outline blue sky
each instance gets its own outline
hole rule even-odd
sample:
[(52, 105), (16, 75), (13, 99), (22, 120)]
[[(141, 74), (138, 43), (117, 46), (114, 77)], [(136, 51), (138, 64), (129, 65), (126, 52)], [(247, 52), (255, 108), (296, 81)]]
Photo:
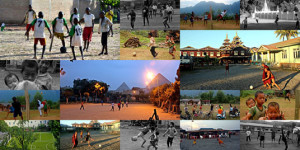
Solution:
[(180, 0), (180, 7), (182, 8), (194, 6), (196, 4), (202, 1), (207, 1), (205, 2), (212, 1), (218, 3), (223, 3), (229, 5), (227, 4), (231, 4), (240, 0)]
[[(91, 120), (62, 120), (61, 119), (60, 124), (64, 124), (67, 125), (72, 126), (73, 123), (80, 123), (78, 124), (83, 123), (90, 123)], [(107, 122), (111, 122), (116, 120), (97, 120), (98, 122), (102, 123)]]
[[(211, 91), (213, 91), (215, 95), (217, 95), (215, 94), (219, 91), (217, 90), (181, 90), (180, 93), (180, 95), (195, 96), (199, 94), (200, 93), (205, 93)], [(220, 90), (224, 92), (224, 94), (231, 94), (235, 96), (240, 96), (240, 91), (238, 90)]]
[(175, 60), (123, 60), (112, 60), (104, 61), (100, 60), (96, 61), (90, 60), (91, 61), (84, 60), (86, 61), (61, 61), (61, 67), (66, 73), (65, 75), (61, 76), (60, 81), (60, 87), (69, 86), (73, 86), (73, 80), (78, 78), (82, 79), (86, 78), (90, 80), (95, 80), (102, 81), (110, 85), (110, 90), (116, 90), (124, 81), (131, 89), (133, 86), (138, 87), (146, 87), (146, 82), (149, 82), (146, 76), (148, 72), (153, 72), (154, 75), (160, 73), (164, 76), (171, 82), (175, 82), (176, 73), (180, 62)]
[(223, 43), (225, 38), (226, 38), (226, 33), (228, 33), (228, 38), (229, 38), (231, 42), (233, 38), (236, 34), (236, 31), (241, 41), (245, 43), (243, 44), (248, 47), (259, 47), (262, 45), (266, 45), (282, 41), (283, 40), (279, 40), (274, 33), (275, 30), (260, 30), (250, 31), (252, 30), (247, 31), (225, 30), (181, 30), (180, 45), (181, 48), (188, 46), (191, 46), (197, 48), (202, 48), (208, 46), (215, 47), (213, 48), (218, 48), (223, 45), (221, 44)]
[(215, 128), (220, 128), (228, 130), (240, 130), (240, 121), (238, 120), (194, 120), (193, 122), (190, 120), (181, 120), (180, 122), (180, 126), (182, 129), (189, 130), (199, 130), (201, 128), (212, 128), (217, 129)]
[[(59, 101), (60, 97), (60, 91), (58, 90), (42, 90), (38, 91), (34, 90), (30, 90), (28, 91), (30, 96), (30, 100), (31, 102), (33, 98), (37, 91), (38, 92), (42, 92), (43, 94), (43, 98), (47, 100), (58, 101)], [(24, 96), (24, 91), (22, 90), (1, 90), (0, 93), (0, 102), (5, 102), (12, 101), (12, 97), (23, 96)]]

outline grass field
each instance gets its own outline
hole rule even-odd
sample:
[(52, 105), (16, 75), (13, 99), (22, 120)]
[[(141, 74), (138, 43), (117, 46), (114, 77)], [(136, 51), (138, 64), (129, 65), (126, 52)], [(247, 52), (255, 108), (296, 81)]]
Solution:
[(190, 26), (191, 23), (188, 19), (187, 23), (184, 23), (183, 19), (181, 22), (180, 20), (180, 29), (183, 30), (240, 30), (240, 25), (236, 25), (236, 24), (235, 20), (226, 20), (226, 24), (223, 24), (223, 21), (216, 22), (218, 21), (216, 20), (208, 21), (207, 25), (205, 27), (203, 21), (195, 21), (193, 27)]
[(55, 146), (54, 145), (55, 140), (52, 134), (53, 133), (47, 132), (36, 132), (35, 135), (37, 135), (37, 140), (33, 143), (31, 144), (31, 148), (29, 149), (34, 150), (56, 150)]
[[(241, 117), (237, 117), (231, 118), (229, 115), (230, 105), (228, 104), (222, 104), (226, 112), (226, 119), (224, 120), (239, 120), (240, 118)], [(218, 104), (214, 104), (213, 116), (208, 120), (216, 120), (217, 112), (217, 108), (215, 107), (220, 105)], [(204, 105), (203, 104), (202, 109), (203, 114), (207, 114), (210, 110), (210, 105)], [(183, 104), (180, 105), (180, 110), (182, 110), (181, 115), (185, 115), (184, 108), (185, 105)], [(188, 106), (188, 110), (191, 115), (192, 115), (192, 110), (193, 106), (189, 105)], [(202, 117), (198, 116), (199, 117), (194, 117), (195, 120), (205, 120)], [(239, 111), (240, 109), (240, 105), (238, 104), (232, 104), (233, 108), (235, 105)], [(195, 107), (197, 108), (196, 111), (199, 111), (199, 108), (200, 106)]]
[[(120, 33), (120, 59), (123, 60), (152, 60), (153, 58), (150, 51), (150, 47), (148, 47), (150, 40), (147, 36), (148, 36), (148, 31), (126, 31), (122, 30)], [(172, 60), (172, 56), (169, 53), (169, 49), (167, 48), (155, 48), (156, 52), (158, 52), (158, 57), (157, 55), (156, 59), (163, 60)], [(139, 40), (142, 46), (137, 48), (125, 48), (123, 47), (125, 42), (131, 37), (135, 37), (139, 38)], [(165, 43), (165, 36), (169, 33), (162, 31), (158, 31), (159, 37), (155, 37), (156, 44), (157, 46), (161, 43)], [(179, 60), (180, 52), (180, 43), (176, 43), (175, 46), (176, 46), (175, 59)], [(136, 57), (133, 57), (133, 52), (136, 52)]]
[[(294, 120), (295, 118), (295, 99), (291, 98), (290, 97), (291, 102), (287, 101), (289, 100), (284, 100), (284, 98), (282, 97), (275, 97), (275, 96), (272, 98), (267, 100), (267, 102), (263, 104), (266, 106), (271, 102), (275, 102), (279, 103), (280, 107), (280, 112), (281, 110), (284, 114), (286, 120)], [(242, 97), (240, 98), (241, 106), (241, 118), (245, 116), (247, 111), (248, 111), (248, 107), (246, 105), (246, 100), (251, 97), (252, 98), (254, 98), (254, 94), (252, 94), (248, 96), (242, 98)]]
[[(48, 116), (44, 117), (40, 117), (39, 112), (38, 110), (30, 110), (30, 120), (59, 120), (60, 118), (60, 110), (58, 109), (52, 109), (50, 110), (52, 111), (48, 112)], [(8, 118), (6, 118), (7, 112), (0, 112), (0, 120), (14, 120), (13, 115), (13, 113), (10, 113), (8, 116)], [(25, 111), (23, 111), (22, 114), (24, 119), (26, 119), (26, 115), (27, 116)], [(18, 116), (17, 119), (18, 120), (22, 119)]]

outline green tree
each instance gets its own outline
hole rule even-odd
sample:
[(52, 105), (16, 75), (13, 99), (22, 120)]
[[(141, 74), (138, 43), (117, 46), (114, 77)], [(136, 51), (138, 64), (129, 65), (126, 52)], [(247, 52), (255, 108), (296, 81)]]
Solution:
[(30, 108), (34, 109), (35, 107), (37, 109), (38, 100), (42, 101), (43, 99), (43, 95), (39, 92), (37, 91), (34, 96), (33, 100), (30, 104)]
[(219, 90), (216, 95), (215, 98), (215, 102), (218, 103), (226, 103), (226, 97), (223, 91)]
[(60, 122), (56, 120), (50, 120), (48, 123), (50, 129), (52, 134), (53, 134), (53, 135), (55, 139), (55, 147), (58, 149), (60, 149), (60, 127), (61, 129), (60, 124)]

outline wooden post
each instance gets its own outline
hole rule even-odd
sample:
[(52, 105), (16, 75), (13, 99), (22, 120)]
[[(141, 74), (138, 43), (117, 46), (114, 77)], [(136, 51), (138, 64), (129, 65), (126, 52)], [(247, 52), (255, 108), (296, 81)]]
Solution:
[(299, 96), (300, 92), (299, 90), (296, 90), (295, 93), (295, 116), (294, 120), (299, 120), (300, 118), (299, 119), (300, 109), (300, 94)]
[(29, 96), (27, 88), (25, 90), (25, 94), (26, 108), (26, 120), (30, 120), (30, 107)]

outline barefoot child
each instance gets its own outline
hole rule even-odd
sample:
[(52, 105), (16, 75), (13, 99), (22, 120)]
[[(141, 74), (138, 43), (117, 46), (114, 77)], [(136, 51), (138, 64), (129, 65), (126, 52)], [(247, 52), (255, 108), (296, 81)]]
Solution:
[(13, 73), (9, 73), (9, 74), (5, 76), (4, 81), (6, 85), (10, 90), (14, 90), (17, 85), (18, 85), (19, 81), (19, 79), (17, 75)]
[(147, 150), (148, 150), (152, 147), (156, 148), (154, 149), (157, 150), (158, 148), (158, 137), (159, 133), (160, 132), (157, 131), (153, 132), (153, 134), (149, 137), (150, 139), (150, 145), (148, 145)]
[(84, 102), (82, 100), (80, 110), (83, 108), (84, 111), (84, 104), (83, 106)]
[(14, 109), (14, 115), (13, 116), (15, 121), (16, 119), (17, 118), (15, 117), (20, 116), (23, 121), (23, 118), (21, 108), (21, 103), (16, 99), (18, 98), (14, 97), (12, 99), (13, 101), (12, 106)]
[(152, 37), (152, 33), (148, 33), (148, 38), (150, 38), (150, 43), (149, 47), (151, 47), (150, 50), (151, 53), (154, 59), (155, 59), (158, 54), (155, 50), (156, 46), (155, 45), (155, 40), (153, 36)]
[(243, 118), (241, 119), (244, 120), (250, 120), (252, 118), (253, 120), (257, 120), (261, 117), (264, 117), (265, 115), (266, 110), (266, 106), (262, 104), (266, 103), (265, 102), (265, 94), (261, 91), (257, 91), (255, 94), (255, 96), (256, 106), (252, 107), (249, 111), (247, 115)]
[[(104, 52), (104, 56), (105, 55), (108, 55), (108, 51), (107, 44), (108, 34), (110, 31), (112, 26), (112, 22), (106, 17), (104, 16), (104, 12), (100, 12), (100, 18), (99, 23), (98, 34), (102, 34), (101, 39), (102, 49), (101, 53), (97, 54), (99, 55), (103, 55)], [(105, 50), (105, 54), (104, 51), (104, 49)]]
[(87, 135), (85, 137), (85, 141), (81, 141), (81, 143), (86, 142), (88, 142), (88, 146), (91, 147), (90, 142), (90, 140), (94, 141), (94, 139), (92, 139), (91, 135), (90, 137), (90, 133), (91, 132), (87, 131)]
[(48, 68), (50, 67), (51, 63), (51, 61), (49, 60), (44, 60), (39, 62), (39, 71), (35, 81), (36, 85), (37, 83), (41, 88), (41, 90), (52, 90), (53, 79), (49, 73), (48, 72)]
[(140, 131), (138, 135), (137, 134), (136, 138), (140, 138), (138, 137), (142, 138), (143, 142), (141, 146), (143, 149), (144, 147), (145, 142), (146, 144), (146, 139), (144, 137), (150, 130), (150, 124), (149, 124), (145, 127), (140, 129), (143, 131)]
[(65, 18), (63, 18), (63, 12), (61, 11), (58, 13), (58, 17), (53, 20), (52, 23), (53, 35), (60, 39), (62, 43), (62, 47), (65, 47), (64, 33), (63, 28), (65, 26), (67, 30), (67, 33), (69, 33), (69, 29), (67, 25), (67, 22)]
[[(34, 19), (37, 19), (36, 14), (37, 13), (33, 10), (31, 5), (29, 5), (29, 9), (26, 13), (24, 19), (22, 23), (23, 25), (25, 22), (26, 26), (26, 30), (27, 30), (31, 31), (30, 30), (34, 31), (34, 26), (32, 26), (29, 28), (30, 25)], [(27, 40), (29, 40), (29, 34), (27, 34)]]
[(165, 6), (163, 6), (163, 23), (165, 28), (168, 28), (166, 27), (170, 28), (169, 24), (168, 23), (168, 12)]
[(84, 30), (83, 31), (83, 35), (84, 45), (83, 52), (85, 49), (88, 53), (89, 44), (91, 41), (93, 32), (94, 22), (95, 17), (94, 15), (90, 13), (90, 8), (88, 8), (90, 7), (86, 8), (85, 13), (83, 16), (83, 17), (80, 21), (80, 23), (84, 22), (85, 24)]
[(169, 53), (172, 57), (172, 59), (175, 59), (175, 55), (172, 53), (176, 50), (175, 47), (175, 43), (172, 36), (171, 38), (168, 34), (166, 37), (166, 42), (164, 42), (168, 45), (169, 49)]
[(34, 55), (33, 59), (37, 59), (36, 55), (37, 45), (39, 41), (40, 43), (43, 47), (41, 59), (43, 59), (44, 54), (46, 47), (46, 42), (44, 30), (45, 26), (47, 28), (50, 34), (50, 38), (52, 37), (52, 33), (51, 32), (50, 27), (47, 21), (42, 18), (44, 17), (42, 12), (39, 12), (38, 15), (39, 18), (33, 20), (29, 26), (25, 34), (25, 35), (29, 36), (29, 31), (32, 26), (34, 26)]
[(76, 57), (74, 49), (75, 46), (78, 46), (81, 54), (82, 60), (84, 60), (82, 46), (82, 27), (79, 25), (78, 20), (77, 18), (74, 18), (74, 25), (73, 25), (69, 34), (69, 37), (70, 35), (72, 40), (71, 45), (71, 47), (73, 56), (73, 60), (76, 60)]
[(172, 146), (173, 140), (177, 133), (177, 130), (176, 130), (174, 122), (170, 122), (169, 127), (165, 133), (162, 135), (165, 136), (165, 134), (168, 134), (167, 144), (168, 148), (171, 146)]
[(130, 16), (131, 31), (132, 30), (134, 29), (134, 25), (136, 18), (136, 14), (134, 10), (132, 8), (131, 13), (130, 11), (127, 15), (127, 19), (129, 19), (128, 15), (129, 16)]

